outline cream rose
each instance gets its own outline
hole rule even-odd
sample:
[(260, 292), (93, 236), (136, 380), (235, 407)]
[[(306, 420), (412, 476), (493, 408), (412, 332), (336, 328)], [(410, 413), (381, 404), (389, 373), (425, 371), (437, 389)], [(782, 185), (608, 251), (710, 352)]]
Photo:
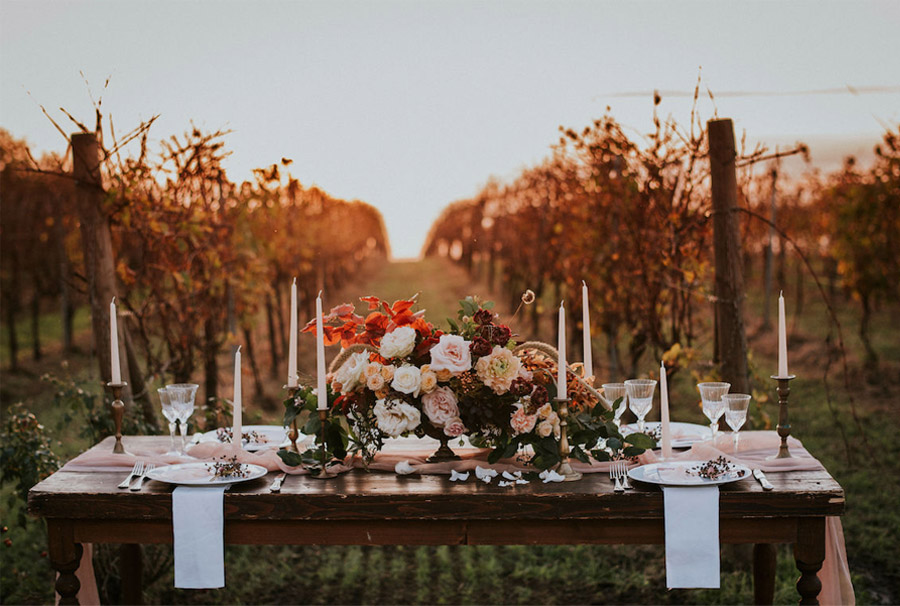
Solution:
[(368, 378), (376, 374), (381, 374), (382, 365), (378, 362), (370, 362), (368, 366), (366, 367), (365, 372), (365, 376)]
[(422, 367), (421, 374), (421, 380), (420, 389), (421, 393), (431, 393), (437, 386), (437, 381), (438, 381), (436, 373), (430, 370), (426, 370), (427, 365)]
[(351, 355), (349, 359), (345, 362), (335, 374), (334, 381), (339, 384), (341, 393), (345, 394), (353, 392), (359, 387), (364, 384), (363, 376), (366, 368), (369, 362), (368, 357), (368, 352), (361, 352)]
[(413, 350), (415, 346), (416, 332), (412, 327), (406, 326), (401, 326), (383, 336), (379, 352), (383, 357), (388, 359), (395, 358), (402, 358), (409, 355)]
[(547, 419), (550, 415), (554, 413), (554, 412), (550, 403), (546, 403), (537, 410), (537, 416), (541, 419)]
[(533, 430), (537, 420), (537, 415), (528, 415), (523, 404), (518, 404), (516, 409), (511, 416), (510, 425), (513, 430), (518, 434), (528, 433)]
[(459, 411), (457, 399), (452, 390), (448, 387), (439, 387), (422, 397), (422, 409), (429, 421), (436, 427), (443, 427), (452, 419), (459, 417)]
[(464, 434), (467, 430), (467, 429), (460, 418), (457, 417), (449, 420), (444, 426), (444, 434), (452, 438), (458, 437)]
[(385, 381), (390, 381), (393, 379), (394, 373), (396, 369), (393, 365), (385, 365), (381, 367), (381, 374)]
[(377, 392), (385, 387), (385, 381), (379, 372), (375, 374), (371, 375), (367, 378), (366, 383), (367, 388), (372, 391)]
[(433, 346), (430, 351), (431, 357), (431, 370), (437, 372), (439, 379), (441, 375), (440, 371), (447, 371), (452, 375), (457, 375), (470, 369), (472, 365), (469, 347), (469, 342), (458, 335), (445, 335), (440, 336), (438, 343)]
[(480, 358), (476, 364), (475, 368), (478, 378), (498, 395), (508, 392), (511, 382), (518, 376), (521, 365), (521, 361), (508, 349), (494, 346), (491, 354)]
[(373, 409), (378, 428), (388, 436), (396, 437), (413, 430), (420, 424), (421, 416), (418, 409), (401, 400), (393, 399), (378, 399)]
[(540, 422), (537, 426), (537, 432), (539, 436), (543, 438), (548, 436), (553, 432), (554, 428), (553, 424), (545, 420)]
[(419, 396), (421, 381), (421, 373), (418, 367), (410, 365), (405, 365), (395, 370), (391, 386), (393, 389), (399, 392), (415, 396)]

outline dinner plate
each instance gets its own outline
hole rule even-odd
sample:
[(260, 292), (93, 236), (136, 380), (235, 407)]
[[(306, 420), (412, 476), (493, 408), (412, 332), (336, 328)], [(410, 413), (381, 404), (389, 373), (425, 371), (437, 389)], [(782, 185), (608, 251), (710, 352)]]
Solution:
[(672, 462), (663, 462), (650, 464), (630, 469), (628, 473), (629, 477), (637, 481), (667, 486), (705, 486), (726, 484), (752, 477), (750, 469), (740, 464), (729, 464), (729, 471), (717, 478), (711, 479), (701, 477), (691, 471), (698, 467), (704, 465), (707, 461), (676, 461)]
[[(695, 443), (710, 440), (710, 427), (691, 423), (677, 422), (670, 422), (672, 434), (672, 448), (689, 448)], [(631, 433), (638, 432), (638, 425), (635, 423), (624, 426), (623, 431), (623, 436)], [(651, 431), (656, 432), (661, 422), (645, 422), (645, 431)]]
[[(437, 439), (427, 436), (420, 437), (414, 436), (405, 436), (407, 437), (387, 438), (383, 441), (383, 446), (380, 452), (386, 452), (391, 453), (400, 452), (433, 451), (440, 447), (440, 443)], [(448, 445), (451, 449), (474, 448), (466, 436), (449, 439)], [(459, 444), (462, 439), (462, 445)]]
[[(287, 433), (285, 428), (281, 426), (263, 425), (247, 425), (242, 427), (242, 433), (246, 433), (255, 432), (250, 442), (243, 445), (243, 450), (253, 452), (273, 448), (278, 448), (287, 442)], [(194, 439), (194, 443), (213, 442), (222, 442), (219, 438), (218, 429), (199, 434)], [(302, 440), (304, 436), (301, 433), (298, 437), (298, 442)]]
[(215, 475), (212, 463), (194, 462), (158, 467), (153, 469), (147, 473), (147, 478), (170, 484), (193, 486), (211, 486), (225, 484), (231, 484), (250, 481), (264, 476), (268, 473), (267, 469), (261, 466), (252, 464), (241, 464), (242, 471), (246, 472), (246, 475), (239, 477), (219, 477)]

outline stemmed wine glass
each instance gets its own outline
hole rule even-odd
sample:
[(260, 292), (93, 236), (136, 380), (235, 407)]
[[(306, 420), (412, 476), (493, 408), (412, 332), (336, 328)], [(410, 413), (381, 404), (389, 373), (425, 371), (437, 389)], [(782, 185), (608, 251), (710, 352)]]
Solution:
[(702, 408), (704, 413), (710, 421), (711, 439), (714, 441), (718, 433), (718, 422), (725, 410), (725, 406), (722, 400), (722, 396), (728, 393), (731, 386), (730, 383), (722, 382), (705, 382), (697, 384), (700, 392), (702, 401)]
[(746, 421), (751, 396), (747, 394), (726, 394), (721, 397), (725, 406), (725, 418), (727, 423), (732, 430), (733, 439), (734, 453), (736, 455), (738, 451), (739, 437), (739, 430)]
[(638, 431), (644, 433), (644, 418), (650, 411), (657, 381), (650, 379), (631, 379), (625, 381), (625, 385), (631, 411), (638, 417)]
[(163, 414), (168, 422), (171, 443), (169, 451), (164, 454), (169, 455), (177, 455), (181, 454), (177, 449), (175, 439), (176, 423), (178, 419), (178, 415), (173, 406), (167, 388), (158, 388), (158, 392)]
[(602, 385), (603, 390), (603, 394), (610, 406), (614, 406), (615, 402), (621, 398), (621, 402), (614, 408), (614, 420), (617, 426), (621, 427), (621, 417), (627, 408), (627, 395), (625, 383), (608, 383)]
[(183, 383), (179, 384), (171, 384), (166, 386), (170, 400), (180, 423), (180, 429), (182, 445), (182, 454), (186, 454), (186, 439), (187, 423), (195, 408), (194, 404), (196, 393), (199, 386), (196, 384)]

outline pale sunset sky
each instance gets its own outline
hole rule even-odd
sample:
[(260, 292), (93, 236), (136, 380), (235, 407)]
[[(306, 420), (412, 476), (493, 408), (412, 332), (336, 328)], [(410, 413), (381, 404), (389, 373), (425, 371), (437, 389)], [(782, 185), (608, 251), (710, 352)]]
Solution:
[[(738, 133), (776, 146), (802, 139), (811, 145), (814, 163), (832, 170), (844, 154), (865, 154), (900, 116), (900, 1), (721, 2), (377, 1), (344, 2), (232, 1), (153, 2), (0, 0), (0, 126), (30, 143), (35, 152), (65, 150), (65, 141), (36, 106), (43, 103), (58, 121), (69, 126), (58, 106), (91, 123), (93, 113), (81, 70), (122, 133), (155, 113), (162, 115), (151, 131), (155, 142), (191, 127), (230, 129), (228, 175), (234, 182), (250, 178), (250, 169), (292, 157), (291, 173), (305, 185), (315, 184), (337, 197), (368, 201), (384, 213), (396, 257), (416, 256), (433, 219), (447, 203), (474, 195), (492, 174), (506, 180), (549, 153), (560, 126), (583, 127), (609, 107), (637, 138), (651, 129), (652, 90), (663, 90), (661, 113), (688, 122), (691, 100), (664, 91), (692, 91), (701, 65), (704, 86), (716, 94), (717, 115), (734, 119)], [(713, 115), (713, 104), (705, 97), (699, 108), (705, 120)], [(834, 89), (834, 93), (792, 94)]]

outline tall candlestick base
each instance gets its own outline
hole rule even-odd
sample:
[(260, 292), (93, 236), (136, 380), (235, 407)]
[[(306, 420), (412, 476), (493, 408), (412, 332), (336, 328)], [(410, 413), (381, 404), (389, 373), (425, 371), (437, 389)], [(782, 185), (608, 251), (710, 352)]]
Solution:
[(122, 442), (122, 435), (121, 430), (123, 419), (125, 406), (121, 398), (123, 390), (128, 384), (124, 382), (116, 383), (110, 382), (106, 384), (112, 391), (113, 397), (113, 401), (111, 405), (113, 418), (115, 425), (115, 441), (113, 453), (118, 454), (127, 454)]
[[(299, 436), (299, 432), (296, 419), (295, 417), (291, 424), (288, 434), (289, 443), (285, 450), (299, 454), (299, 450), (297, 444), (297, 440)], [(295, 386), (285, 385), (283, 389), (288, 390), (292, 390), (292, 400), (296, 403), (297, 394), (300, 392), (300, 385)]]
[(560, 455), (561, 461), (556, 471), (565, 478), (565, 481), (575, 481), (582, 478), (582, 474), (573, 470), (569, 460), (569, 447), (567, 433), (567, 429), (568, 405), (571, 400), (568, 398), (558, 398), (554, 398), (558, 408), (558, 414), (560, 418)]
[(794, 458), (789, 450), (787, 442), (791, 429), (788, 416), (788, 406), (790, 391), (790, 381), (797, 377), (795, 375), (781, 376), (774, 376), (770, 377), (778, 382), (777, 390), (779, 405), (779, 419), (777, 427), (777, 432), (781, 439), (780, 447), (777, 454), (769, 457), (770, 460), (788, 458)]
[(327, 470), (326, 463), (325, 423), (327, 416), (327, 410), (319, 409), (318, 414), (320, 422), (321, 441), (320, 448), (320, 469), (311, 473), (310, 477), (317, 479), (328, 479), (336, 477), (338, 474)]

